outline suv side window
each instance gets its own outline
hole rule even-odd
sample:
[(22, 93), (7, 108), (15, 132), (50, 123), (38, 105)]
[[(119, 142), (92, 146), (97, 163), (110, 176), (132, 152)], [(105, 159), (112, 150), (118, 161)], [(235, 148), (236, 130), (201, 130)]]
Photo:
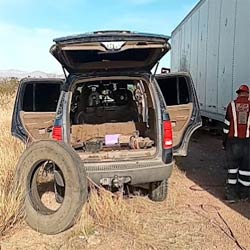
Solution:
[(38, 83), (32, 84), (34, 83), (29, 83), (25, 86), (24, 95), (22, 109), (23, 111), (28, 112), (55, 112), (60, 93), (60, 85), (62, 84), (56, 83), (53, 84), (49, 83)]
[(161, 89), (163, 95), (165, 99), (167, 106), (186, 104), (190, 102), (189, 92), (185, 77), (170, 77), (162, 79), (157, 79), (157, 81)]
[(186, 104), (190, 102), (190, 99), (188, 87), (186, 80), (184, 77), (180, 77), (178, 78), (177, 79), (177, 84), (179, 84), (178, 89), (179, 99), (179, 103), (176, 104)]
[(24, 91), (23, 103), (22, 107), (23, 111), (28, 112), (32, 112), (33, 110), (33, 84), (27, 84)]

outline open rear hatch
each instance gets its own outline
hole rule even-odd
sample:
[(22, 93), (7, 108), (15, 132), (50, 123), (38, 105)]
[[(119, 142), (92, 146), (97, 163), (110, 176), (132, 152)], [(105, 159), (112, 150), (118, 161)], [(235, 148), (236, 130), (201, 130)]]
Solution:
[(126, 31), (100, 31), (102, 32), (97, 32), (54, 39), (55, 44), (51, 47), (50, 52), (61, 64), (69, 73), (78, 73), (108, 70), (132, 70), (138, 71), (145, 70), (149, 71), (170, 49), (170, 45), (168, 42), (169, 38), (168, 36), (160, 35), (137, 33)]

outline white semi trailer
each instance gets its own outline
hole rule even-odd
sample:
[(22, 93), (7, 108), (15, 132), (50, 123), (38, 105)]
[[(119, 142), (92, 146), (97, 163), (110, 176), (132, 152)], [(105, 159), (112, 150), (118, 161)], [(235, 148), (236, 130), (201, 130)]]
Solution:
[(172, 33), (171, 42), (172, 46), (171, 55), (171, 71), (185, 71), (190, 72), (195, 84), (201, 110), (201, 114), (205, 117), (219, 121), (223, 121), (227, 105), (230, 100), (235, 97), (235, 90), (242, 84), (250, 85), (250, 0), (201, 0), (177, 27)]

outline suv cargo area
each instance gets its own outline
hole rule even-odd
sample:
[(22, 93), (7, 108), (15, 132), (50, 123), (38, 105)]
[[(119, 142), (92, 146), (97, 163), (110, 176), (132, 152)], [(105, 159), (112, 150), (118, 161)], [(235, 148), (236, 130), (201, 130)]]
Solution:
[(106, 161), (121, 159), (141, 158), (150, 158), (156, 153), (157, 135), (155, 121), (156, 117), (152, 97), (145, 80), (125, 77), (113, 78), (81, 82), (77, 83), (73, 91), (72, 96), (70, 117), (71, 129), (70, 137), (72, 146), (79, 153), (82, 160), (90, 162), (99, 160)]

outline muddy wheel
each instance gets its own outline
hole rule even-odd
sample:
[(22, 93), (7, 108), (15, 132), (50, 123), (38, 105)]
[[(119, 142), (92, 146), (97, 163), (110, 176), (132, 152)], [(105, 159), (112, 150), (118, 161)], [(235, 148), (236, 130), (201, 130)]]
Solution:
[(167, 179), (162, 181), (153, 182), (149, 184), (149, 198), (153, 201), (164, 201), (167, 197), (168, 185), (168, 181)]
[[(34, 229), (42, 233), (51, 234), (55, 234), (63, 231), (72, 226), (78, 217), (83, 205), (87, 198), (87, 184), (86, 173), (83, 164), (75, 151), (69, 146), (55, 141), (51, 141), (40, 141), (33, 144), (25, 150), (18, 163), (17, 168), (17, 173), (16, 177), (19, 185), (24, 193), (24, 205), (26, 222)], [(56, 172), (58, 177), (58, 172), (60, 172), (60, 192), (61, 200), (58, 202), (55, 189), (56, 179), (55, 174)]]

